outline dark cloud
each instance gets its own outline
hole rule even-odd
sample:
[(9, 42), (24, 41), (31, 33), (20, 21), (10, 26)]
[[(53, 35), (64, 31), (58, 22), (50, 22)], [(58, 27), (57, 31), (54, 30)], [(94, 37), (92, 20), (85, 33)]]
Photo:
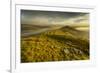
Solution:
[[(35, 11), (35, 10), (21, 10), (21, 23), (24, 24), (26, 23), (26, 24), (32, 24), (37, 22), (38, 23), (38, 21), (41, 21), (41, 22), (44, 21), (45, 24), (45, 19), (47, 24), (52, 22), (60, 22), (60, 21), (64, 21), (71, 18), (74, 18), (79, 16), (83, 16), (89, 13), (81, 13), (81, 12)], [(39, 20), (37, 21), (37, 20)], [(41, 20), (40, 20), (41, 19)], [(44, 19), (44, 20), (43, 20)]]

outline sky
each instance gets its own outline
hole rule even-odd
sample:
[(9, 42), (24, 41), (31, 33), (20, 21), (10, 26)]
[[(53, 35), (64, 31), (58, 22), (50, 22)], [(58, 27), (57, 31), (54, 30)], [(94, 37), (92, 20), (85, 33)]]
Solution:
[(89, 14), (87, 13), (73, 12), (65, 12), (51, 11), (42, 11), (28, 10), (21, 10), (21, 24), (25, 24), (40, 25), (81, 25), (79, 24), (84, 25), (88, 25), (89, 23)]

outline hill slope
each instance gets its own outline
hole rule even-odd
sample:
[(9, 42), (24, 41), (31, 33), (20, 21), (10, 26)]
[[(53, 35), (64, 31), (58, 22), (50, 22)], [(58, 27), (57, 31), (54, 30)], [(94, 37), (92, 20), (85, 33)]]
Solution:
[(75, 29), (68, 26), (64, 26), (64, 27), (58, 29), (52, 30), (47, 31), (39, 33), (39, 34), (27, 36), (25, 37), (22, 36), (21, 39), (21, 61), (22, 63), (27, 62), (38, 62), (53, 61), (60, 61), (75, 60), (85, 60), (89, 59), (89, 40), (85, 37), (83, 37), (83, 35), (85, 36), (85, 33), (81, 31), (79, 31)]

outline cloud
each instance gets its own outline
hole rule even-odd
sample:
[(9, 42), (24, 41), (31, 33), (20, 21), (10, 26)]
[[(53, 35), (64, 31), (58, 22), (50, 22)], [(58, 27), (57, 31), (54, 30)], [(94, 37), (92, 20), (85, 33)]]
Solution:
[(79, 23), (84, 24), (88, 24), (89, 22), (89, 14), (87, 13), (82, 13), (68, 12), (58, 12), (44, 11), (34, 11), (30, 10), (32, 11), (28, 10), (22, 10), (21, 13), (21, 24), (31, 24), (35, 25), (33, 24), (38, 25), (58, 25), (56, 24), (63, 25), (70, 25), (81, 24)]

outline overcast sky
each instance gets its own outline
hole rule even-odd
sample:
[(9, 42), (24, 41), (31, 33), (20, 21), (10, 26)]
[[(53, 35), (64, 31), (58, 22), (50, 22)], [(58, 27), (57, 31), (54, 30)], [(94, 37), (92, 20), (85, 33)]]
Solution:
[(89, 14), (87, 13), (80, 13), (76, 12), (78, 13), (74, 12), (61, 12), (47, 11), (41, 11), (27, 10), (21, 10), (21, 24), (26, 24), (41, 25), (58, 25), (56, 24), (63, 25), (68, 25), (75, 24), (73, 25), (78, 24), (82, 24), (87, 25), (89, 22)]

